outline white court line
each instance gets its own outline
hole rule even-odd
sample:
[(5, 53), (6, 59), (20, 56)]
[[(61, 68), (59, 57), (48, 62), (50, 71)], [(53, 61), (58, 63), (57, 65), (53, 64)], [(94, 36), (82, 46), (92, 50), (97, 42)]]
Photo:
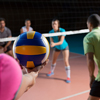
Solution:
[(72, 95), (62, 98), (56, 100), (63, 100), (74, 97), (88, 92), (91, 90), (87, 90), (73, 95)]
[[(81, 56), (70, 57), (69, 59), (78, 58), (85, 56), (83, 55)], [(63, 60), (63, 58), (59, 59), (56, 60), (58, 61)], [(49, 62), (52, 62), (52, 60), (49, 60)]]

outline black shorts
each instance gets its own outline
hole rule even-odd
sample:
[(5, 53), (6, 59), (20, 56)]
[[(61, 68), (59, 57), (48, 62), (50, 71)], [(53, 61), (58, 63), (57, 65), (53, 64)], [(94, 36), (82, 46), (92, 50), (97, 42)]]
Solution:
[(58, 50), (56, 47), (54, 50), (59, 52), (60, 51), (69, 50), (69, 46), (68, 45), (65, 49), (61, 50)]
[(93, 83), (92, 87), (91, 88), (90, 94), (91, 96), (100, 97), (100, 81), (96, 81), (96, 79)]
[[(12, 50), (12, 45), (10, 44), (7, 48), (7, 50), (3, 53), (6, 53), (11, 50)], [(6, 47), (4, 46), (8, 43), (3, 44), (5, 45), (1, 45), (2, 47)]]

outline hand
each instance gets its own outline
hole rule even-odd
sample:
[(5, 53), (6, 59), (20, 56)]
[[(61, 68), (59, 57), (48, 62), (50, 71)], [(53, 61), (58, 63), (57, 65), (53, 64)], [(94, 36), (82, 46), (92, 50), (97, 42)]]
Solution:
[(56, 44), (52, 42), (51, 45), (51, 47), (54, 47), (55, 45)]
[(44, 68), (44, 66), (46, 66), (49, 61), (49, 59), (47, 59), (42, 65), (35, 67), (31, 69), (27, 68), (28, 73), (29, 72), (33, 72), (31, 71), (35, 72), (39, 72), (40, 70)]
[[(50, 61), (49, 60), (48, 58), (42, 65), (32, 68), (27, 68), (28, 73), (29, 72), (33, 72), (31, 71), (36, 72), (37, 72), (41, 70), (45, 65), (48, 65), (46, 64)], [(19, 64), (21, 68), (22, 70), (23, 68), (23, 67), (20, 63), (18, 59), (16, 57), (16, 60)]]
[(91, 88), (93, 83), (95, 80), (95, 76), (94, 75), (90, 77), (90, 88)]
[(23, 68), (23, 66), (22, 66), (17, 58), (15, 58), (16, 60), (19, 64), (21, 68), (22, 70)]
[(4, 52), (7, 51), (7, 47), (5, 46), (3, 49)]

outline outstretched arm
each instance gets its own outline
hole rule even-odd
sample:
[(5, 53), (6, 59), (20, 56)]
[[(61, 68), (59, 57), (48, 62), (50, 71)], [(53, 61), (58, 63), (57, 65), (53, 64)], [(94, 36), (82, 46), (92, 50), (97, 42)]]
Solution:
[[(20, 89), (19, 90), (15, 100), (19, 100), (17, 99), (22, 96), (24, 92), (25, 92), (35, 84), (36, 78), (38, 76), (38, 72), (47, 64), (49, 60), (48, 60), (45, 62), (40, 66), (36, 68), (38, 69), (34, 68), (36, 69), (28, 69), (29, 74), (28, 72), (28, 74), (24, 74), (23, 77)], [(35, 72), (32, 71), (37, 71)]]

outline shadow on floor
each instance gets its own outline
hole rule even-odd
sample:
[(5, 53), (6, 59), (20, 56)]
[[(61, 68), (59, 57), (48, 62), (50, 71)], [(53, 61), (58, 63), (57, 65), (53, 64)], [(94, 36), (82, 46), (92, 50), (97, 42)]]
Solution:
[(49, 79), (56, 80), (60, 80), (66, 82), (66, 80), (58, 78), (53, 77), (49, 77), (48, 78), (47, 73), (39, 73), (38, 78)]

